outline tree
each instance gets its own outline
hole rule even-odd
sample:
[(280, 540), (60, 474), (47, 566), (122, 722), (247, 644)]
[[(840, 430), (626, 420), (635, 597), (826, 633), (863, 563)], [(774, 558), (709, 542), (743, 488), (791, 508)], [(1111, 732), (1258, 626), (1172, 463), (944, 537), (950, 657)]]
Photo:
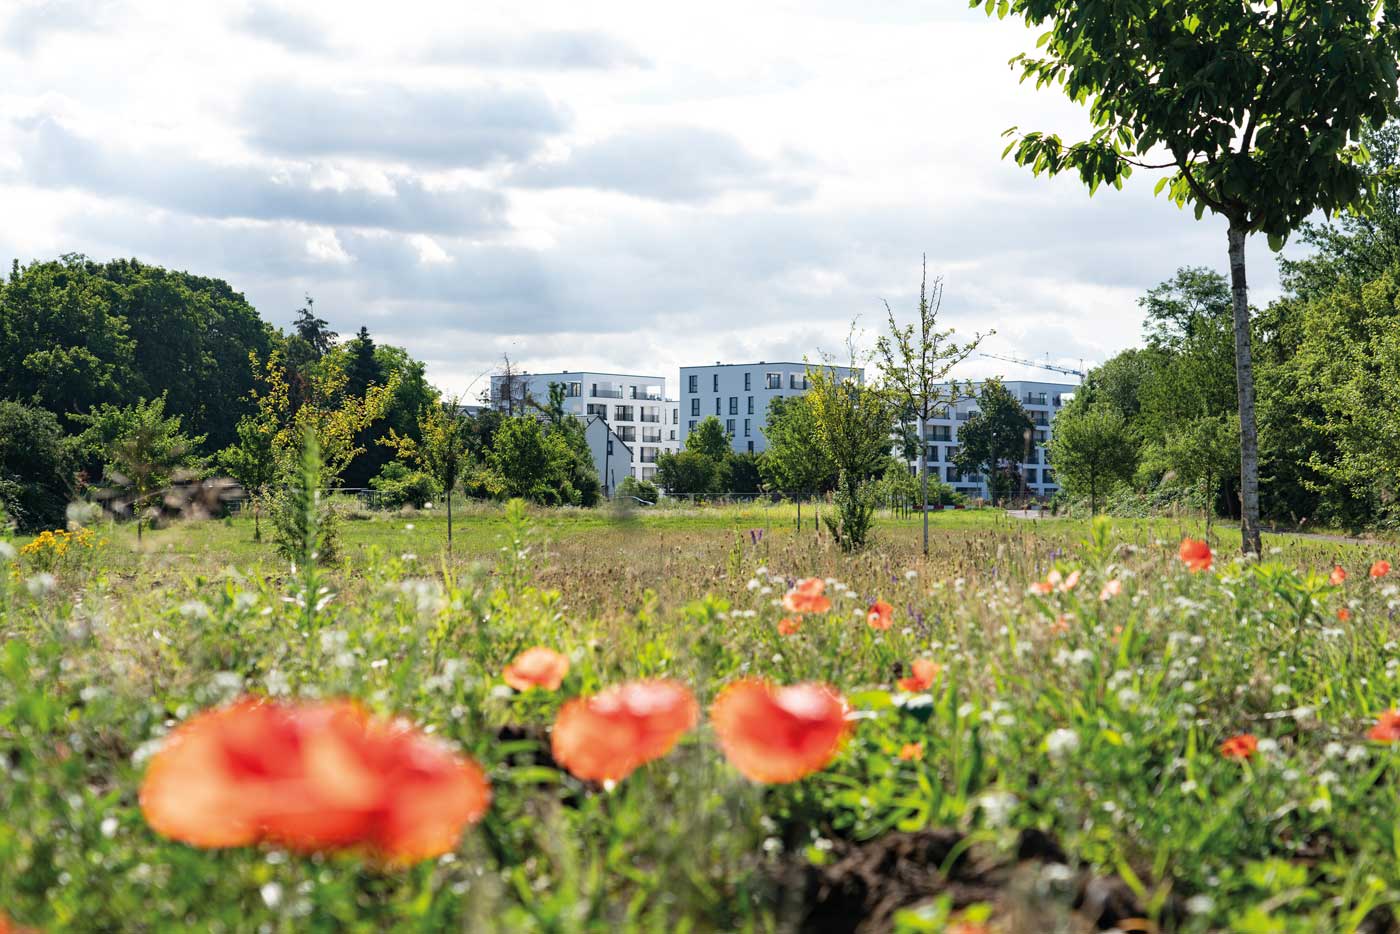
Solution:
[[(1242, 542), (1245, 553), (1260, 553), (1258, 449), (1245, 250), (1247, 235), (1262, 231), (1276, 250), (1317, 209), (1328, 213), (1364, 202), (1371, 184), (1363, 167), (1365, 152), (1356, 142), (1367, 125), (1377, 128), (1398, 111), (1397, 56), (1400, 51), (1400, 17), (1366, 0), (1301, 0), (1243, 4), (1230, 0), (1172, 0), (1128, 6), (1106, 0), (1005, 0), (985, 7), (1022, 16), (1029, 25), (1050, 28), (1041, 40), (1039, 58), (1025, 53), (1014, 58), (1025, 81), (1060, 86), (1072, 100), (1087, 102), (1095, 130), (1086, 141), (1066, 146), (1057, 135), (1034, 132), (1013, 139), (1006, 152), (1039, 175), (1074, 169), (1092, 193), (1104, 182), (1120, 188), (1135, 167), (1172, 169), (1158, 184), (1177, 204), (1221, 216), (1227, 224), (1241, 455)], [(1157, 150), (1165, 152), (1161, 163), (1145, 161)]]
[(656, 481), (669, 494), (675, 496), (706, 496), (711, 494), (717, 486), (717, 465), (712, 458), (691, 449), (677, 452), (664, 452), (658, 455)]
[(716, 416), (706, 416), (687, 434), (685, 446), (686, 450), (709, 458), (717, 463), (723, 463), (732, 452), (730, 439), (723, 425)]
[(1137, 303), (1145, 311), (1144, 330), (1149, 344), (1160, 347), (1175, 347), (1191, 340), (1207, 329), (1213, 329), (1218, 322), (1230, 323), (1233, 311), (1230, 285), (1222, 274), (1204, 267), (1181, 267), (1172, 278), (1151, 288)]
[(372, 385), (382, 384), (384, 380), (383, 368), (376, 354), (376, 345), (367, 328), (362, 325), (356, 337), (347, 342), (346, 347), (349, 359), (346, 365), (346, 392), (352, 395), (363, 396)]
[(536, 418), (528, 416), (513, 416), (505, 419), (495, 434), (494, 442), (487, 459), (494, 492), (507, 498), (522, 498), (540, 501), (549, 476), (549, 458), (542, 427)]
[[(864, 546), (874, 509), (871, 481), (882, 475), (889, 462), (893, 410), (886, 395), (873, 388), (864, 386), (853, 376), (843, 376), (829, 366), (808, 368), (806, 377), (809, 388), (807, 395), (818, 440), (837, 470), (837, 483), (834, 499), (837, 515), (826, 519), (827, 526), (844, 550), (855, 550)], [(854, 339), (847, 341), (855, 368)]]
[(1239, 432), (1237, 416), (1232, 413), (1218, 416), (1202, 416), (1181, 424), (1163, 446), (1162, 455), (1166, 464), (1182, 483), (1201, 485), (1205, 518), (1208, 529), (1215, 510), (1214, 496), (1221, 484), (1228, 480), (1238, 460)]
[(1114, 483), (1127, 481), (1132, 476), (1137, 464), (1137, 441), (1122, 414), (1110, 404), (1102, 402), (1095, 404), (1080, 404), (1068, 406), (1056, 417), (1049, 446), (1049, 458), (1061, 486), (1072, 492), (1089, 493), (1092, 514), (1097, 514), (1101, 494)]
[(298, 310), (294, 323), (295, 332), (311, 349), (317, 359), (324, 356), (332, 350), (338, 337), (337, 333), (331, 330), (327, 321), (316, 316), (314, 309), (314, 299), (307, 294), (305, 307)]
[(994, 504), (1005, 501), (1020, 479), (1020, 466), (1032, 446), (1034, 426), (1021, 404), (999, 379), (988, 379), (982, 385), (977, 395), (978, 410), (957, 431), (958, 449), (954, 462), (960, 471), (985, 474)]
[(446, 499), (448, 552), (452, 550), (453, 536), (452, 497), (471, 460), (470, 449), (470, 427), (459, 397), (428, 407), (419, 420), (419, 438), (401, 436), (391, 429), (388, 438), (382, 443), (395, 449), (401, 458), (413, 461), (439, 484)]
[(262, 510), (278, 472), (276, 441), (279, 426), (262, 411), (241, 417), (236, 428), (236, 441), (218, 454), (216, 463), (244, 489), (252, 508), (254, 519), (254, 542), (262, 541), (261, 524)]
[(953, 340), (954, 329), (939, 330), (937, 319), (943, 296), (943, 277), (936, 277), (930, 289), (927, 279), (925, 258), (916, 322), (900, 328), (889, 304), (885, 303), (888, 319), (889, 333), (878, 338), (876, 346), (885, 387), (897, 411), (915, 420), (920, 481), (920, 495), (923, 512), (923, 554), (929, 555), (928, 484), (928, 422), (957, 401), (966, 392), (963, 385), (949, 378), (952, 369), (970, 356), (986, 335), (976, 334), (968, 343), (960, 344)]
[(138, 543), (142, 538), (143, 523), (148, 514), (156, 510), (155, 501), (171, 484), (181, 471), (194, 471), (201, 465), (193, 452), (203, 441), (202, 437), (192, 438), (183, 434), (180, 415), (166, 416), (165, 397), (161, 396), (126, 408), (103, 406), (87, 417), (90, 427), (98, 430), (115, 424), (115, 437), (110, 444), (104, 478), (114, 489), (114, 506), (120, 512), (130, 511), (137, 519)]
[(798, 529), (801, 530), (801, 498), (814, 496), (834, 488), (838, 477), (838, 468), (819, 438), (812, 406), (807, 395), (787, 397), (776, 397), (770, 401), (766, 420), (762, 430), (767, 440), (767, 448), (760, 463), (763, 478), (770, 488), (798, 499)]
[(71, 445), (66, 439), (56, 416), (49, 412), (10, 401), (0, 400), (0, 507), (20, 531), (31, 532), (62, 527), (74, 487)]

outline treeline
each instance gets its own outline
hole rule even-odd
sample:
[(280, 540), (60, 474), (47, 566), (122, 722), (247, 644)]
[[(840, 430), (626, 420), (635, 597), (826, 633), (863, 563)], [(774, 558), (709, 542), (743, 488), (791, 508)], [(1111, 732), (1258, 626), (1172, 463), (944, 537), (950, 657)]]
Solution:
[[(1377, 193), (1367, 213), (1343, 213), (1330, 223), (1305, 225), (1299, 238), (1312, 250), (1305, 258), (1281, 261), (1285, 296), (1253, 314), (1252, 331), (1259, 425), (1261, 510), (1266, 520), (1287, 525), (1313, 524), (1354, 529), (1400, 525), (1400, 181), (1400, 130), (1390, 126), (1367, 139)], [(1211, 270), (1188, 267), (1144, 296), (1146, 346), (1119, 354), (1091, 372), (1073, 402), (1057, 417), (1051, 456), (1062, 484), (1074, 495), (1099, 499), (1116, 496), (1122, 509), (1133, 499), (1151, 506), (1181, 501), (1215, 515), (1238, 516), (1239, 437), (1228, 282)]]
[[(308, 433), (319, 447), (322, 485), (378, 489), (385, 504), (421, 504), (442, 495), (443, 487), (425, 454), (424, 427), (438, 425), (446, 402), (426, 380), (424, 366), (401, 348), (377, 343), (366, 328), (343, 341), (317, 313), (310, 297), (286, 333), (268, 323), (226, 282), (126, 260), (103, 263), (70, 254), (54, 261), (14, 264), (7, 281), (0, 282), (0, 522), (26, 531), (63, 526), (68, 505), (76, 500), (99, 500), (121, 516), (156, 514), (173, 485), (221, 474), (234, 477), (261, 508), (296, 470)], [(454, 403), (450, 433), (463, 467), (450, 483), (475, 496), (525, 496), (542, 502), (592, 504), (599, 488), (581, 429), (550, 404), (519, 420), (486, 410), (473, 419)]]

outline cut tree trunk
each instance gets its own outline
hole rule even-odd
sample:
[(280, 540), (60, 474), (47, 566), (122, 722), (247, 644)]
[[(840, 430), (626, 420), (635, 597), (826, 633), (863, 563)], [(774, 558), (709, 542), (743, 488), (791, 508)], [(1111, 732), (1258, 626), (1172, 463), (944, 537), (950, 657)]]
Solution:
[(1238, 404), (1240, 420), (1241, 482), (1241, 522), (1242, 548), (1245, 554), (1259, 555), (1262, 550), (1259, 522), (1258, 443), (1251, 347), (1251, 335), (1245, 255), (1245, 231), (1232, 223), (1228, 232), (1229, 253), (1233, 299), (1233, 317)]

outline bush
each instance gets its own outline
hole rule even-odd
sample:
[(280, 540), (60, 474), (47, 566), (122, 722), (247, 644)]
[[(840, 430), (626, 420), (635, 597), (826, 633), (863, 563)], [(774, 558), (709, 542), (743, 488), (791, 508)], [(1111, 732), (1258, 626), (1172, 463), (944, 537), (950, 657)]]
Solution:
[(875, 484), (859, 483), (843, 472), (833, 498), (833, 503), (836, 508), (836, 516), (827, 515), (822, 518), (833, 537), (844, 551), (851, 552), (863, 548), (867, 543), (876, 505)]
[(420, 509), (441, 495), (440, 485), (429, 475), (421, 471), (412, 470), (402, 462), (397, 460), (388, 462), (378, 475), (370, 479), (369, 486), (377, 492), (376, 504), (378, 508), (394, 510), (407, 505)]
[(57, 419), (52, 413), (13, 402), (0, 401), (0, 507), (21, 532), (36, 532), (50, 528), (61, 528), (65, 523), (66, 508), (73, 492), (71, 444), (65, 437)]
[(660, 493), (655, 484), (644, 480), (638, 480), (631, 475), (622, 480), (617, 489), (619, 495), (625, 497), (633, 497), (654, 504), (660, 500)]

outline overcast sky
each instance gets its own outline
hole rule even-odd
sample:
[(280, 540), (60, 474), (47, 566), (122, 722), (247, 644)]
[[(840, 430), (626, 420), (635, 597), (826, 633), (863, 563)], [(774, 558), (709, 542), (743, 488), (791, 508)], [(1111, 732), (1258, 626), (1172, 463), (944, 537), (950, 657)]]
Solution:
[[(996, 329), (986, 349), (1073, 364), (1097, 362), (1140, 339), (1139, 294), (1185, 264), (1225, 269), (1225, 226), (1153, 198), (1148, 172), (1090, 199), (1075, 178), (1038, 179), (1000, 158), (1008, 126), (1083, 133), (1085, 114), (1055, 94), (1020, 85), (1006, 61), (1035, 40), (1019, 21), (989, 19), (958, 0), (720, 0), (688, 5), (650, 2), (496, 2), (221, 0), (6, 0), (0, 8), (0, 256), (28, 262), (74, 251), (98, 258), (128, 257), (225, 278), (274, 323), (286, 328), (306, 293), (343, 336), (366, 324), (378, 340), (407, 346), (444, 390), (476, 392), (503, 352), (532, 371), (587, 368), (666, 375), (673, 393), (680, 364), (790, 359), (840, 350), (852, 317), (873, 333), (884, 321), (882, 298), (903, 314), (915, 305), (921, 253), (946, 281), (945, 321), (963, 332)], [(1277, 294), (1277, 266), (1262, 239), (1249, 244), (1254, 304)], [(979, 359), (964, 376), (1056, 377)]]

